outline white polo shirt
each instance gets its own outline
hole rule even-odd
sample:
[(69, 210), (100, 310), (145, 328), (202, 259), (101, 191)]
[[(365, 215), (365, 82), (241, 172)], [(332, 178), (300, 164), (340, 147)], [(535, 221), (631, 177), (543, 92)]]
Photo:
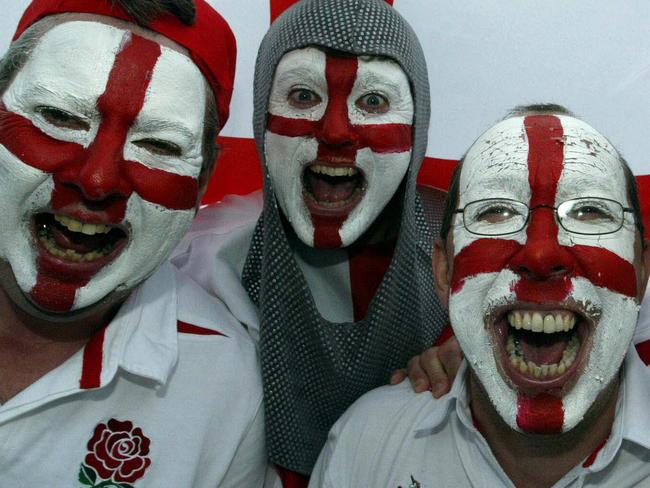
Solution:
[[(484, 438), (473, 425), (469, 404), (467, 366), (464, 361), (450, 393), (437, 401), (427, 392), (414, 394), (407, 381), (397, 386), (379, 388), (365, 395), (354, 404), (334, 426), (312, 474), (310, 487), (339, 488), (379, 487), (383, 488), (486, 487), (514, 487), (497, 462)], [(640, 360), (634, 348), (630, 348), (625, 361), (615, 418), (610, 436), (604, 446), (567, 473), (554, 487), (650, 487), (650, 372)]]
[(171, 265), (165, 264), (130, 296), (111, 323), (94, 337), (81, 351), (0, 406), (0, 486), (16, 488), (54, 487), (169, 488), (262, 487), (266, 466), (261, 400), (262, 390), (255, 345), (221, 302), (208, 295), (195, 283), (179, 274)]

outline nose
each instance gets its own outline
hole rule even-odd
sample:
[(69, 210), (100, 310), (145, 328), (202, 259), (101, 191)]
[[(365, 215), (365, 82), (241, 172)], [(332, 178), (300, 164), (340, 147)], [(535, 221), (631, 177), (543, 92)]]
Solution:
[(554, 209), (545, 207), (531, 210), (531, 219), (528, 226), (526, 243), (514, 257), (511, 262), (512, 269), (524, 278), (538, 281), (561, 278), (573, 272), (576, 265), (572, 254), (558, 242), (558, 228), (555, 220)]
[(125, 194), (122, 182), (121, 168), (123, 164), (123, 141), (115, 140), (109, 131), (100, 131), (97, 135), (96, 139), (86, 152), (86, 156), (79, 166), (77, 174), (72, 176), (70, 183), (76, 186), (86, 199), (92, 201), (101, 201), (113, 196)]
[(327, 109), (323, 117), (322, 124), (318, 136), (319, 141), (324, 144), (333, 147), (337, 147), (352, 146), (358, 141), (358, 137), (349, 119), (347, 107), (347, 102), (344, 100), (330, 99)]

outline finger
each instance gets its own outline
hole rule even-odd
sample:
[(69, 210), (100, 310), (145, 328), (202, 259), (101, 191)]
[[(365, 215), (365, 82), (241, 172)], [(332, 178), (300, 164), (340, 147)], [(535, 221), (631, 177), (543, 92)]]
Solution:
[(394, 371), (389, 380), (389, 384), (391, 385), (395, 385), (402, 382), (407, 376), (407, 373), (405, 369), (399, 369), (395, 371)]
[(425, 370), (421, 367), (420, 360), (420, 356), (415, 356), (408, 362), (407, 369), (408, 376), (412, 386), (415, 392), (419, 393), (428, 390), (430, 387), (430, 382)]
[(463, 357), (459, 344), (456, 338), (452, 337), (441, 346), (438, 355), (443, 367), (447, 373), (448, 379), (450, 383), (453, 382), (462, 361)]
[(427, 380), (431, 386), (431, 390), (434, 397), (438, 398), (448, 392), (451, 384), (446, 371), (439, 357), (439, 347), (433, 347), (424, 352), (420, 358), (420, 364), (427, 376)]

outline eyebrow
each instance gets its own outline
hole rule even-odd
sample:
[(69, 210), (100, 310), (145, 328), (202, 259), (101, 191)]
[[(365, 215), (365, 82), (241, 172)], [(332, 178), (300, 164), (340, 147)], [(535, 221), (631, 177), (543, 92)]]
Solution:
[(90, 116), (89, 109), (94, 110), (96, 107), (96, 100), (93, 98), (86, 98), (80, 97), (72, 93), (60, 93), (49, 89), (42, 85), (36, 84), (26, 89), (25, 94), (31, 97), (44, 98), (43, 103), (49, 103), (53, 102), (57, 99), (61, 100), (65, 103), (84, 115)]
[(196, 138), (196, 135), (188, 128), (184, 125), (167, 120), (159, 119), (149, 119), (145, 120), (138, 121), (137, 127), (139, 130), (155, 132), (153, 131), (170, 130), (179, 133), (190, 140)]
[(305, 80), (310, 81), (313, 83), (321, 83), (325, 81), (324, 72), (322, 75), (314, 70), (307, 67), (302, 66), (298, 66), (287, 71), (281, 74), (278, 79), (278, 83), (285, 83), (289, 82)]

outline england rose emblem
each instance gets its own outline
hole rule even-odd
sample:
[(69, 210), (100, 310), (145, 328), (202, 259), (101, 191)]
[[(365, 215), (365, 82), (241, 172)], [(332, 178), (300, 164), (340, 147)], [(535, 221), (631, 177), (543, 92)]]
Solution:
[(111, 419), (106, 423), (101, 423), (96, 426), (92, 437), (87, 444), (88, 452), (81, 466), (79, 474), (79, 480), (82, 484), (97, 488), (132, 488), (132, 483), (143, 477), (152, 460), (148, 457), (150, 441), (143, 433), (141, 428), (133, 426), (133, 422)]

